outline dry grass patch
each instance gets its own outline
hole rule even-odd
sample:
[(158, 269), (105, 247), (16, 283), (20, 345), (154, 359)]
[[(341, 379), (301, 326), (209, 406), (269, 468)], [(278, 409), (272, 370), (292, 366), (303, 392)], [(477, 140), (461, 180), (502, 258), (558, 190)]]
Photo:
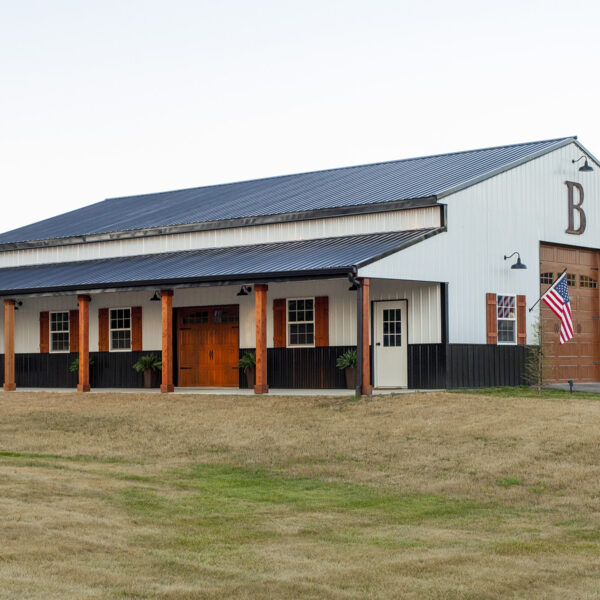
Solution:
[(0, 401), (0, 515), (3, 541), (0, 551), (0, 598), (504, 598), (599, 598), (600, 502), (600, 402), (584, 398), (526, 398), (469, 394), (409, 394), (356, 402), (329, 398), (200, 396), (33, 394), (2, 394)]

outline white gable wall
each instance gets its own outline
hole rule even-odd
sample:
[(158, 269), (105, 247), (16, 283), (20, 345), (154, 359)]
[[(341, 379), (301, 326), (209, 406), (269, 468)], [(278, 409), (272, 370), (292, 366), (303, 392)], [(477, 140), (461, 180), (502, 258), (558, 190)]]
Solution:
[[(570, 162), (583, 154), (575, 144), (571, 144), (443, 199), (448, 205), (447, 221), (448, 231), (363, 268), (358, 272), (361, 276), (449, 282), (449, 342), (454, 343), (486, 343), (485, 296), (486, 292), (526, 294), (528, 307), (539, 297), (539, 241), (600, 249), (600, 166), (593, 164), (594, 172), (578, 172), (583, 161), (575, 165)], [(585, 192), (583, 206), (588, 220), (584, 235), (565, 234), (568, 223), (567, 180), (581, 183)], [(516, 258), (504, 261), (503, 256), (518, 250), (528, 270), (510, 270)], [(528, 315), (528, 340), (534, 339), (532, 327), (539, 314), (537, 308)]]

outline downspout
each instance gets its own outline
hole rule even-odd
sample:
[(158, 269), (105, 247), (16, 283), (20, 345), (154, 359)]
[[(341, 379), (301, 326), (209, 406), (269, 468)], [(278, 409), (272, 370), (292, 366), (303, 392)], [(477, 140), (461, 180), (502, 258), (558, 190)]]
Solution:
[(352, 270), (348, 274), (348, 279), (357, 289), (357, 307), (356, 311), (357, 319), (357, 361), (355, 371), (355, 394), (356, 398), (360, 398), (362, 394), (362, 381), (363, 377), (362, 366), (362, 358), (363, 350), (362, 346), (363, 324), (363, 312), (362, 308), (363, 290), (361, 283), (356, 278), (357, 270), (354, 266)]

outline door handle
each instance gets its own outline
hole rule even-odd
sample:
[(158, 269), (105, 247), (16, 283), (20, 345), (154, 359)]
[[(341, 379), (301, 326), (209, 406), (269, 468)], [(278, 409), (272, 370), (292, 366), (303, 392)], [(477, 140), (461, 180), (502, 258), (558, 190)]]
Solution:
[(381, 346), (381, 344), (382, 343), (378, 342), (377, 341), (376, 346)]

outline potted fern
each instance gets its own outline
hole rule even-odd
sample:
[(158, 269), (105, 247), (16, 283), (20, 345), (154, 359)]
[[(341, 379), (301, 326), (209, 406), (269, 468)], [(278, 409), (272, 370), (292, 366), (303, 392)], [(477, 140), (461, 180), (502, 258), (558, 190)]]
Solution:
[(254, 388), (255, 383), (256, 361), (255, 351), (248, 351), (241, 357), (238, 364), (239, 368), (243, 370), (246, 376), (247, 384), (250, 389)]
[(336, 364), (339, 369), (343, 369), (345, 373), (346, 385), (348, 389), (355, 389), (357, 353), (355, 349), (350, 349), (338, 357)]
[(144, 388), (153, 388), (153, 375), (156, 371), (161, 370), (162, 366), (161, 359), (156, 354), (153, 353), (140, 357), (133, 367), (137, 372), (143, 373), (144, 383)]

